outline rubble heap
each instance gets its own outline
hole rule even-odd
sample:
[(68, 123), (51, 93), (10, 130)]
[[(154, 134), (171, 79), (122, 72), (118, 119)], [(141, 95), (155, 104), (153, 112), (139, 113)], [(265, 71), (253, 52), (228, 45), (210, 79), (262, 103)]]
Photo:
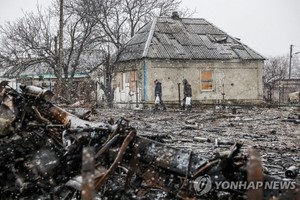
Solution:
[[(80, 118), (51, 103), (51, 99), (53, 95), (50, 91), (34, 86), (21, 86), (22, 92), (20, 93), (8, 87), (6, 83), (0, 83), (0, 94), (0, 147), (1, 157), (0, 192), (1, 198), (8, 199), (117, 199), (206, 199), (254, 199), (269, 199), (275, 197), (279, 199), (295, 199), (300, 198), (300, 186), (296, 183), (268, 175), (264, 171), (261, 159), (257, 150), (249, 147), (246, 152), (241, 151), (243, 144), (235, 141), (226, 151), (215, 152), (211, 157), (191, 149), (174, 147), (141, 135), (137, 134), (137, 129), (130, 125), (128, 120), (121, 117), (117, 121), (109, 120), (104, 122), (88, 121)], [(286, 188), (269, 188), (264, 186), (276, 181), (291, 186)], [(242, 187), (219, 187), (221, 183), (230, 182), (247, 183)], [(290, 169), (288, 175), (293, 177), (294, 169)], [(258, 183), (255, 188), (247, 185), (252, 183)], [(286, 183), (294, 183), (290, 185)]]

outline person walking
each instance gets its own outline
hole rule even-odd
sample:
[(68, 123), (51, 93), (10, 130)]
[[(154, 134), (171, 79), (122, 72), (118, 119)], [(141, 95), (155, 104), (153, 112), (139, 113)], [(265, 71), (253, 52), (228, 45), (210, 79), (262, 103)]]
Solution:
[(163, 110), (166, 110), (166, 107), (162, 99), (162, 92), (161, 81), (160, 83), (157, 79), (154, 81), (155, 85), (155, 92), (154, 90), (155, 98), (154, 109), (155, 111), (158, 110), (158, 105), (160, 104), (163, 108)]
[(183, 91), (184, 97), (182, 101), (182, 110), (186, 110), (184, 109), (187, 108), (187, 110), (191, 110), (191, 103), (192, 91), (191, 86), (186, 79), (183, 79)]

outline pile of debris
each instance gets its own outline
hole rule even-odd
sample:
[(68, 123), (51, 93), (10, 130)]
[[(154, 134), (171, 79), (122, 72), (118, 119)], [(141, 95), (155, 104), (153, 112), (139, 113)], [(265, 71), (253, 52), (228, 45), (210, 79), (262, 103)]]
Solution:
[[(33, 86), (21, 86), (22, 92), (20, 93), (8, 87), (5, 83), (0, 83), (0, 151), (2, 158), (0, 162), (1, 171), (0, 176), (0, 194), (3, 199), (120, 199), (251, 199), (269, 199), (275, 197), (279, 199), (300, 199), (300, 185), (293, 181), (280, 179), (264, 173), (262, 162), (257, 150), (253, 148), (247, 148), (247, 152), (243, 151), (243, 143), (235, 142), (225, 150), (219, 151), (210, 156), (206, 153), (195, 151), (191, 148), (183, 148), (166, 144), (144, 133), (138, 134), (139, 129), (129, 124), (128, 120), (122, 117), (115, 121), (111, 119), (101, 122), (84, 120), (51, 103), (52, 92)], [(275, 182), (288, 186), (284, 188), (265, 187)], [(225, 187), (223, 183), (235, 183), (244, 183), (235, 187)], [(192, 122), (181, 131), (192, 131), (194, 127)], [(293, 177), (294, 169), (290, 169), (288, 175)], [(220, 145), (221, 141), (214, 142)], [(255, 187), (251, 184), (255, 182)]]

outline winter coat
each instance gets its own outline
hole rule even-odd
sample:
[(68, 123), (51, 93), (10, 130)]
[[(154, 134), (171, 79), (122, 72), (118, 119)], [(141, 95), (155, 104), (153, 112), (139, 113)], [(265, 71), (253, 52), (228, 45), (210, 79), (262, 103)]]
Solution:
[(155, 89), (155, 96), (158, 96), (156, 95), (161, 96), (162, 94), (162, 90), (161, 83), (160, 82), (156, 82)]
[(187, 81), (184, 85), (184, 97), (192, 97), (192, 91), (191, 86)]

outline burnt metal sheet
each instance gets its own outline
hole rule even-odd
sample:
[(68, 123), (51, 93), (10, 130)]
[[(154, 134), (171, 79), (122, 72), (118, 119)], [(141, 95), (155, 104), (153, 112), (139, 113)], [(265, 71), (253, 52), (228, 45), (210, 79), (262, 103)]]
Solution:
[(16, 117), (13, 111), (6, 106), (4, 101), (0, 106), (1, 113), (0, 114), (0, 136), (6, 135), (10, 130), (10, 127), (13, 122), (14, 121)]
[(141, 160), (150, 164), (153, 164), (164, 169), (186, 176), (190, 176), (196, 172), (199, 167), (208, 161), (201, 156), (196, 154), (192, 154), (192, 152), (188, 150), (180, 149), (171, 147), (155, 141), (145, 138), (137, 137), (135, 144), (136, 147), (142, 146), (141, 151), (140, 149)]

